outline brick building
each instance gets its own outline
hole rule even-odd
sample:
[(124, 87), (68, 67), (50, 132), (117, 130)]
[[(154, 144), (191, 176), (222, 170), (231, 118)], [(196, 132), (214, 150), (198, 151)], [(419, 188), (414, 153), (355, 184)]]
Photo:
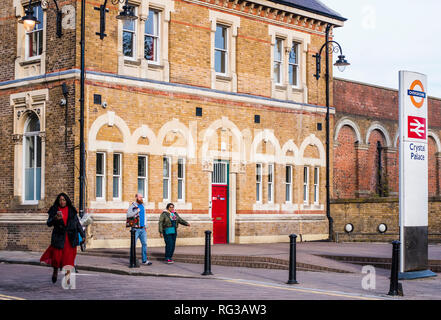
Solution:
[[(399, 155), (398, 90), (386, 88), (374, 85), (334, 78), (334, 102), (336, 113), (334, 133), (333, 200), (331, 205), (332, 213), (335, 223), (335, 232), (340, 233), (340, 239), (347, 240), (354, 239), (359, 240), (363, 239), (376, 240), (396, 239), (399, 232)], [(441, 192), (440, 188), (441, 176), (441, 99), (430, 96), (428, 101), (429, 123), (428, 137), (429, 215), (429, 239), (439, 239), (441, 228)], [(354, 226), (354, 235), (349, 236), (344, 233), (344, 226), (349, 223)], [(384, 235), (379, 235), (378, 226), (383, 223), (388, 226), (388, 232)]]
[[(164, 245), (156, 229), (159, 216), (167, 202), (174, 202), (177, 210), (191, 224), (191, 228), (181, 228), (177, 244), (203, 244), (205, 230), (213, 230), (214, 243), (246, 243), (287, 241), (289, 233), (297, 233), (305, 240), (328, 239), (328, 223), (325, 213), (325, 130), (325, 81), (314, 79), (315, 61), (312, 57), (325, 41), (325, 26), (342, 27), (345, 19), (317, 1), (292, 0), (280, 1), (254, 0), (130, 0), (138, 19), (128, 23), (116, 19), (123, 6), (108, 0), (104, 33), (100, 34), (100, 0), (86, 1), (86, 83), (85, 87), (86, 207), (95, 219), (89, 230), (88, 246), (94, 248), (129, 246), (129, 233), (125, 226), (125, 212), (137, 192), (143, 193), (148, 215), (148, 241), (151, 246)], [(28, 33), (19, 21), (29, 1), (7, 0), (0, 3), (0, 48), (0, 249), (40, 250), (49, 244), (50, 229), (45, 226), (48, 209), (59, 192), (67, 192), (78, 206), (79, 182), (79, 164), (80, 30), (81, 0), (58, 0), (58, 6), (62, 13), (62, 36), (57, 36), (57, 12), (53, 1), (34, 1), (33, 13), (41, 23)], [(335, 109), (331, 109), (331, 125), (333, 129)]]

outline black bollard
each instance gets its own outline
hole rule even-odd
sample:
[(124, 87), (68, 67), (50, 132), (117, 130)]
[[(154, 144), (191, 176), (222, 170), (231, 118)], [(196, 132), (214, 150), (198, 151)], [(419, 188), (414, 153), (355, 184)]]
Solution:
[(291, 235), (290, 236), (290, 250), (289, 269), (289, 279), (287, 283), (288, 284), (298, 284), (297, 280), (296, 279), (296, 243), (297, 235), (293, 234)]
[(211, 231), (205, 231), (205, 253), (204, 272), (203, 271), (202, 275), (213, 275), (213, 273), (211, 271)]
[(139, 266), (137, 263), (136, 258), (136, 248), (135, 235), (136, 231), (133, 227), (130, 232), (131, 234), (131, 238), (130, 257), (130, 263), (129, 268), (135, 268)]
[(398, 295), (403, 296), (403, 293), (402, 286), (398, 281), (399, 260), (400, 246), (400, 241), (393, 241), (392, 243), (393, 247), (392, 256), (391, 273), (390, 280), (390, 289), (388, 295), (392, 296), (396, 296)]

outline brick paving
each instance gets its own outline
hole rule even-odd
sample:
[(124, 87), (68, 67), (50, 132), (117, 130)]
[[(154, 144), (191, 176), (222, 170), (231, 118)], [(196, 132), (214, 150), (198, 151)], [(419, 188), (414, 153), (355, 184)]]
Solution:
[[(329, 255), (343, 257), (368, 258), (378, 258), (391, 259), (392, 251), (392, 245), (387, 243), (341, 243), (319, 242), (305, 242), (297, 244), (297, 261), (299, 265), (304, 264), (310, 267), (309, 271), (324, 271), (359, 272), (359, 266), (322, 257)], [(213, 259), (217, 257), (227, 257), (234, 258), (235, 261), (250, 261), (255, 260), (260, 261), (264, 260), (256, 258), (270, 258), (284, 261), (284, 265), (287, 266), (289, 259), (289, 243), (275, 243), (273, 244), (223, 245), (213, 245), (211, 250)], [(186, 257), (199, 257), (203, 262), (204, 246), (181, 246), (176, 248), (175, 257), (182, 262), (188, 262)], [(124, 255), (128, 256), (128, 249), (93, 249), (86, 252), (88, 254), (100, 254), (114, 257)], [(441, 245), (429, 245), (429, 260), (434, 261), (441, 261)], [(149, 248), (149, 255), (156, 257), (162, 257), (165, 249), (156, 247), (154, 248)], [(141, 257), (139, 249), (137, 257)]]

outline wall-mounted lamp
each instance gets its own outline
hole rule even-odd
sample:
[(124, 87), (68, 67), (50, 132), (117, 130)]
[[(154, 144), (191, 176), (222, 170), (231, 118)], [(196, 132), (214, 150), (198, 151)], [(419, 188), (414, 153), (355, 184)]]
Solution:
[[(34, 16), (34, 12), (32, 4), (32, 0), (30, 0), (28, 6), (25, 10), (25, 16), (21, 17), (23, 18), (19, 20), (19, 23), (22, 23), (26, 32), (30, 32), (34, 29), (36, 24), (40, 24), (41, 22), (36, 19), (38, 18)], [(53, 0), (55, 4), (57, 12), (56, 29), (57, 37), (61, 37), (62, 35), (62, 13), (60, 9), (56, 0)]]
[(22, 23), (26, 32), (30, 32), (34, 29), (36, 24), (40, 24), (41, 22), (37, 20), (37, 19), (34, 15), (34, 11), (32, 5), (32, 0), (30, 0), (29, 3), (28, 7), (25, 10), (25, 16), (21, 17), (23, 18), (19, 20), (19, 23)]
[[(119, 13), (119, 14), (116, 18), (120, 20), (126, 21), (129, 20), (135, 20), (139, 18), (134, 14), (134, 7), (129, 5), (128, 0), (115, 0), (111, 0), (111, 3), (114, 5), (121, 3), (121, 5), (125, 1), (125, 5), (123, 7), (123, 11)], [(95, 7), (94, 9), (100, 11), (100, 31), (95, 34), (99, 35), (101, 40), (108, 35), (105, 34), (105, 18), (106, 12), (110, 12), (109, 11), (106, 7), (108, 0), (105, 0), (103, 4), (99, 7)]]

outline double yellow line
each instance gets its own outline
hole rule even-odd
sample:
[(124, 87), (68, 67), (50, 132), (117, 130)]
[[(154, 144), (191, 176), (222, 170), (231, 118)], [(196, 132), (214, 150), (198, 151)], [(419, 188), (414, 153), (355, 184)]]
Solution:
[(0, 300), (26, 300), (26, 299), (18, 297), (3, 295), (4, 294), (0, 294)]

